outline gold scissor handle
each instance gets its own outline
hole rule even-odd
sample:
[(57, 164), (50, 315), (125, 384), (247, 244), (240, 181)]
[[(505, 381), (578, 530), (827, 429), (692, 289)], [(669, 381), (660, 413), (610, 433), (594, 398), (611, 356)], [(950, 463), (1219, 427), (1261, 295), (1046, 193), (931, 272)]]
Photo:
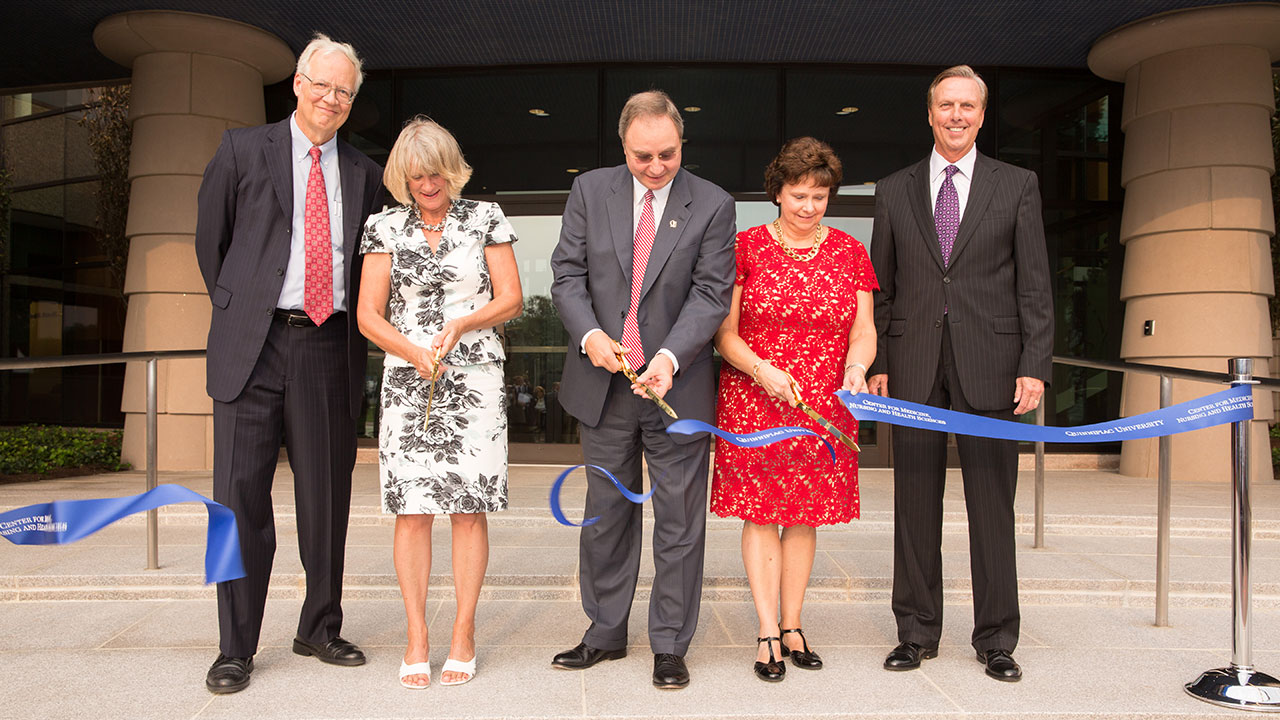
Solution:
[(634, 384), (641, 385), (650, 399), (658, 405), (660, 409), (673, 419), (679, 419), (675, 411), (650, 387), (646, 384), (641, 383), (638, 376), (630, 366), (624, 354), (615, 350), (615, 357), (619, 360), (623, 374)]
[(860, 447), (856, 442), (827, 419), (803, 401), (797, 381), (790, 373), (784, 370), (783, 372), (788, 375), (790, 385), (798, 408), (847, 447), (856, 452), (860, 452)]
[(432, 370), (430, 379), (428, 399), (426, 409), (424, 415), (424, 431), (427, 429), (431, 410), (436, 382), (440, 375), (442, 348), (437, 347), (432, 357)]

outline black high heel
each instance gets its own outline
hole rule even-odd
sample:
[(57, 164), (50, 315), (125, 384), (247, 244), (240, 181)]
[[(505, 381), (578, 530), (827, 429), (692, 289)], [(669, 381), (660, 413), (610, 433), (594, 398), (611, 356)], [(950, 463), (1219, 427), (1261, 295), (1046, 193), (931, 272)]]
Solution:
[(803, 650), (789, 650), (785, 644), (781, 644), (781, 654), (783, 658), (789, 657), (793, 665), (801, 668), (817, 670), (823, 668), (823, 662), (819, 655), (810, 649), (801, 628), (781, 629), (780, 636), (789, 633), (796, 633), (802, 638)]
[(785, 651), (781, 643), (780, 637), (764, 637), (756, 639), (758, 643), (763, 642), (768, 643), (769, 653), (769, 662), (755, 661), (754, 666), (754, 671), (757, 677), (767, 682), (779, 682), (784, 679), (786, 668), (784, 664), (775, 657), (772, 647), (772, 642), (776, 640)]

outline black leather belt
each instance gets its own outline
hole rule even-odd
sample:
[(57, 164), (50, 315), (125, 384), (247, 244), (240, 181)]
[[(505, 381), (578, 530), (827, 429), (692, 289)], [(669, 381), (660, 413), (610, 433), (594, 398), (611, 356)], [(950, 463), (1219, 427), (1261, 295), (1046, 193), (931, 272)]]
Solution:
[[(274, 318), (284, 322), (291, 327), (317, 327), (311, 319), (304, 311), (299, 310), (275, 309)], [(346, 314), (340, 311), (334, 311), (326, 321), (326, 323), (334, 318)]]

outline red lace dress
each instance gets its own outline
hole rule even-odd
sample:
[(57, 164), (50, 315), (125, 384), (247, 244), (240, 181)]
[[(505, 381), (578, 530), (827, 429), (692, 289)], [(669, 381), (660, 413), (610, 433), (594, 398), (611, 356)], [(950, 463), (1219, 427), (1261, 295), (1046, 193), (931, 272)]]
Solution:
[[(803, 391), (803, 400), (852, 438), (857, 438), (857, 423), (833, 394), (841, 387), (850, 333), (858, 308), (856, 292), (878, 290), (878, 283), (864, 246), (847, 234), (831, 227), (816, 257), (804, 263), (787, 257), (763, 225), (737, 234), (735, 283), (742, 288), (738, 335), (762, 358), (793, 375)], [(725, 361), (721, 369), (716, 426), (733, 433), (747, 433), (777, 426), (800, 426), (816, 431), (836, 449), (836, 463), (833, 467), (827, 449), (811, 436), (786, 440), (761, 448), (741, 448), (717, 438), (710, 509), (720, 517), (735, 516), (758, 524), (817, 525), (844, 523), (859, 516), (857, 455), (823, 431), (804, 413), (768, 396), (750, 377)]]

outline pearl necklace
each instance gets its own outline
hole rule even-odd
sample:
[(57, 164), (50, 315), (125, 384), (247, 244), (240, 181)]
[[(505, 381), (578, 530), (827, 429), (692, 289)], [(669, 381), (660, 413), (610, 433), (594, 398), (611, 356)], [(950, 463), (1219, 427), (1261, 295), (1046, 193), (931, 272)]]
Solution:
[(452, 205), (452, 200), (449, 206), (446, 207), (446, 211), (437, 224), (427, 224), (420, 208), (419, 209), (419, 215), (425, 231), (430, 232), (442, 232), (444, 228), (448, 215)]
[(822, 242), (825, 238), (823, 231), (824, 227), (819, 223), (815, 230), (813, 240), (813, 244), (803, 256), (785, 243), (779, 219), (775, 219), (772, 224), (776, 232), (777, 236), (776, 240), (783, 253), (794, 260), (801, 262), (808, 262), (817, 256)]

